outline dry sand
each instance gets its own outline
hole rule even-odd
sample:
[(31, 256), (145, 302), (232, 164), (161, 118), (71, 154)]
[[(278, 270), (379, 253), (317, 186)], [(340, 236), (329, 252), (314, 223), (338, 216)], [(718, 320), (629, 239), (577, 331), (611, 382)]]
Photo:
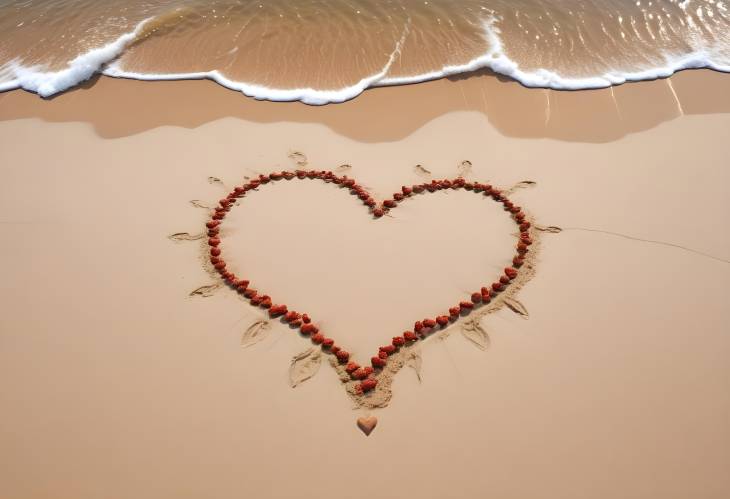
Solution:
[[(345, 105), (317, 108), (250, 101), (207, 82), (142, 83), (105, 79), (47, 102), (19, 91), (0, 95), (0, 222), (3, 227), (0, 332), (0, 481), (3, 498), (199, 498), (279, 497), (722, 498), (730, 494), (730, 399), (729, 334), (730, 236), (726, 230), (730, 199), (726, 146), (730, 126), (730, 78), (703, 70), (660, 81), (595, 92), (565, 93), (528, 90), (488, 75), (400, 88), (376, 89)], [(464, 159), (472, 162), (469, 177), (506, 187), (528, 178), (537, 184), (513, 194), (540, 223), (565, 229), (543, 237), (536, 275), (519, 293), (530, 320), (505, 308), (481, 321), (492, 343), (484, 352), (457, 333), (422, 343), (421, 383), (411, 368), (398, 373), (390, 406), (373, 412), (379, 425), (367, 439), (354, 424), (359, 416), (328, 364), (293, 390), (288, 383), (289, 361), (310, 345), (276, 323), (258, 344), (241, 348), (243, 330), (262, 316), (225, 288), (201, 298), (188, 293), (213, 282), (202, 264), (199, 242), (169, 240), (174, 232), (199, 233), (207, 212), (189, 201), (213, 204), (226, 190), (211, 175), (230, 186), (257, 172), (296, 167), (293, 151), (302, 152), (313, 167), (330, 170), (349, 163), (350, 173), (380, 197), (429, 176), (415, 168), (418, 163), (435, 177), (454, 177)], [(245, 201), (231, 218), (230, 245), (236, 249), (236, 262), (292, 304), (302, 303), (360, 356), (424, 315), (436, 313), (503, 265), (511, 244), (509, 223), (494, 207), (455, 192), (417, 200), (375, 225), (350, 198), (320, 185), (302, 190), (288, 184)]]

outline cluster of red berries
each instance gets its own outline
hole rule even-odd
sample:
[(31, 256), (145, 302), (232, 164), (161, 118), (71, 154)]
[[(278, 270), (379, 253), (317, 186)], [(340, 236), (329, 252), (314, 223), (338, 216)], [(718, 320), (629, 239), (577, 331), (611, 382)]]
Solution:
[[(476, 307), (489, 303), (494, 295), (503, 291), (510, 282), (516, 278), (531, 244), (530, 224), (521, 208), (515, 205), (502, 193), (488, 184), (469, 182), (462, 178), (451, 180), (434, 180), (428, 183), (405, 186), (390, 199), (386, 199), (379, 205), (362, 186), (346, 176), (338, 176), (330, 171), (298, 170), (294, 172), (284, 171), (261, 176), (237, 187), (219, 202), (206, 226), (208, 230), (208, 241), (211, 263), (227, 284), (248, 299), (252, 305), (267, 309), (271, 318), (278, 318), (336, 357), (353, 380), (360, 380), (357, 389), (360, 393), (371, 391), (377, 386), (376, 371), (385, 367), (388, 357), (393, 355), (401, 347), (426, 337), (430, 333), (446, 327), (461, 316), (467, 314)], [(402, 335), (393, 337), (391, 343), (380, 347), (377, 355), (372, 357), (369, 366), (361, 366), (350, 359), (350, 354), (319, 330), (307, 314), (294, 311), (282, 304), (274, 304), (271, 297), (252, 288), (248, 280), (241, 279), (228, 269), (221, 253), (220, 225), (238, 198), (245, 197), (246, 193), (272, 181), (295, 179), (317, 179), (349, 189), (351, 194), (356, 195), (370, 210), (374, 217), (379, 218), (405, 199), (425, 191), (432, 192), (444, 189), (463, 189), (481, 194), (503, 204), (505, 210), (509, 212), (519, 228), (520, 234), (511, 266), (506, 268), (498, 280), (472, 294), (469, 300), (462, 301), (448, 310), (448, 314), (415, 322), (412, 331), (405, 331)]]

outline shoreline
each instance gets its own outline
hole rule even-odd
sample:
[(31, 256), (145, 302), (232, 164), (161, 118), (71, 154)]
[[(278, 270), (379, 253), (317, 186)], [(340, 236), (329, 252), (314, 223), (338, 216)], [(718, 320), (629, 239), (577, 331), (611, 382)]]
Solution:
[(455, 111), (473, 111), (481, 113), (505, 136), (527, 138), (547, 138), (565, 141), (604, 143), (646, 130), (682, 115), (730, 112), (730, 80), (725, 74), (709, 70), (690, 70), (666, 79), (633, 83), (601, 90), (565, 91), (526, 88), (511, 80), (506, 80), (487, 72), (478, 72), (467, 77), (447, 78), (414, 85), (372, 88), (353, 101), (329, 106), (311, 106), (297, 102), (285, 103), (254, 100), (204, 80), (165, 81), (149, 82), (99, 76), (70, 91), (46, 100), (26, 91), (16, 90), (0, 94), (0, 120), (38, 117), (47, 121), (82, 121), (92, 123), (100, 136), (107, 138), (123, 137), (161, 126), (195, 127), (227, 116), (261, 123), (282, 122), (322, 123), (340, 134), (362, 142), (384, 142), (401, 140), (439, 116)]

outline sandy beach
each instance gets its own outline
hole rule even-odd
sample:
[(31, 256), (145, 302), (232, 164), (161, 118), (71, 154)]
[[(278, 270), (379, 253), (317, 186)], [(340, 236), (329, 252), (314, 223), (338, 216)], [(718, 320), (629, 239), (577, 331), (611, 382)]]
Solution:
[[(323, 106), (255, 101), (206, 81), (146, 82), (99, 77), (46, 101), (22, 90), (0, 93), (0, 222), (2, 229), (0, 344), (0, 496), (10, 498), (385, 498), (724, 498), (730, 494), (730, 302), (727, 291), (730, 284), (730, 177), (726, 148), (730, 123), (730, 77), (702, 69), (682, 72), (670, 78), (578, 93), (528, 88), (485, 71), (416, 85), (371, 89), (348, 103)], [(511, 195), (538, 225), (562, 228), (558, 233), (542, 232), (533, 276), (516, 295), (530, 317), (503, 308), (480, 321), (490, 340), (485, 351), (463, 336), (459, 322), (419, 343), (420, 371), (406, 365), (394, 378), (392, 401), (382, 409), (357, 408), (326, 360), (314, 377), (292, 389), (288, 373), (291, 360), (312, 344), (276, 321), (255, 345), (241, 346), (245, 328), (267, 316), (214, 278), (206, 267), (205, 239), (185, 240), (203, 233), (211, 208), (233, 187), (260, 174), (300, 168), (337, 171), (354, 178), (379, 200), (409, 184), (459, 176), (505, 189), (530, 180)], [(420, 318), (438, 313), (510, 262), (516, 229), (500, 210), (462, 192), (444, 192), (412, 200), (377, 222), (351, 198), (324, 184), (283, 183), (243, 201), (226, 222), (231, 263), (314, 317), (362, 360)], [(379, 424), (368, 438), (356, 429), (356, 418), (376, 415)]]

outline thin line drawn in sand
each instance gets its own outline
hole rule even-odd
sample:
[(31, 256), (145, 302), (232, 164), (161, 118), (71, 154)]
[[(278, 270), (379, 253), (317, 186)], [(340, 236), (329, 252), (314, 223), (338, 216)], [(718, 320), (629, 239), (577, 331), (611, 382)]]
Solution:
[(213, 208), (204, 202), (200, 200), (195, 199), (189, 201), (191, 205), (197, 208), (205, 209), (208, 210), (212, 210)]
[(545, 226), (535, 225), (535, 229), (539, 231), (551, 233), (558, 233), (562, 232), (563, 229), (559, 227), (555, 226)]
[[(540, 244), (540, 232), (529, 214), (506, 198), (504, 193), (486, 184), (467, 182), (462, 178), (437, 181), (402, 188), (402, 192), (378, 205), (365, 188), (347, 177), (337, 177), (333, 172), (297, 171), (264, 175), (236, 188), (211, 211), (211, 218), (207, 223), (209, 240), (201, 242), (201, 253), (205, 270), (225, 283), (225, 287), (234, 289), (254, 306), (268, 308), (269, 316), (294, 329), (298, 329), (301, 336), (308, 337), (314, 344), (313, 349), (328, 359), (358, 409), (373, 409), (386, 407), (392, 398), (392, 383), (395, 375), (406, 365), (414, 369), (420, 381), (422, 361), (419, 344), (430, 335), (445, 339), (455, 330), (462, 330), (465, 337), (480, 348), (489, 346), (489, 336), (480, 322), (483, 317), (506, 306), (523, 317), (528, 317), (527, 309), (514, 297), (533, 275)], [(392, 345), (380, 347), (378, 358), (372, 357), (373, 367), (361, 367), (333, 340), (324, 336), (310, 319), (281, 305), (274, 305), (271, 298), (252, 290), (248, 281), (243, 281), (227, 270), (219, 248), (219, 226), (228, 211), (249, 193), (261, 191), (262, 185), (295, 179), (317, 179), (346, 188), (366, 205), (375, 219), (379, 218), (378, 208), (386, 214), (402, 200), (442, 189), (475, 191), (504, 204), (504, 208), (520, 227), (516, 255), (513, 259), (513, 267), (506, 268), (499, 281), (492, 284), (493, 290), (483, 287), (481, 297), (487, 297), (483, 303), (472, 295), (472, 301), (462, 301), (456, 316), (438, 316), (438, 322), (431, 319), (416, 322), (423, 330), (414, 327), (415, 333), (408, 331), (401, 336), (393, 337)], [(270, 325), (257, 320), (244, 332), (244, 337), (251, 337), (246, 346), (260, 342)], [(310, 376), (307, 370), (306, 379), (310, 379), (317, 372), (313, 368)], [(460, 328), (450, 327), (458, 323)], [(293, 384), (298, 386), (304, 379)]]
[(340, 173), (348, 171), (351, 171), (353, 167), (349, 164), (341, 164), (334, 170), (339, 173)]
[(210, 297), (214, 295), (216, 291), (222, 288), (222, 284), (216, 283), (217, 284), (207, 285), (201, 286), (190, 292), (188, 296), (195, 297)]
[(186, 232), (178, 232), (180, 233), (175, 233), (168, 236), (167, 235), (168, 239), (178, 242), (186, 241), (190, 241), (201, 240), (206, 236), (205, 233), (201, 233), (192, 235)]
[(619, 237), (630, 240), (669, 247), (678, 249), (699, 255), (717, 261), (730, 264), (730, 260), (729, 260), (688, 247), (674, 243), (656, 240), (642, 238), (616, 232), (606, 230), (580, 227), (561, 227), (559, 231), (578, 231), (599, 233)]
[(420, 164), (418, 164), (414, 166), (414, 170), (418, 175), (423, 176), (429, 176), (429, 178), (432, 174), (431, 172)]
[(520, 189), (528, 188), (536, 186), (536, 182), (531, 180), (524, 180), (519, 182), (518, 182), (511, 187), (504, 191), (508, 196)]

